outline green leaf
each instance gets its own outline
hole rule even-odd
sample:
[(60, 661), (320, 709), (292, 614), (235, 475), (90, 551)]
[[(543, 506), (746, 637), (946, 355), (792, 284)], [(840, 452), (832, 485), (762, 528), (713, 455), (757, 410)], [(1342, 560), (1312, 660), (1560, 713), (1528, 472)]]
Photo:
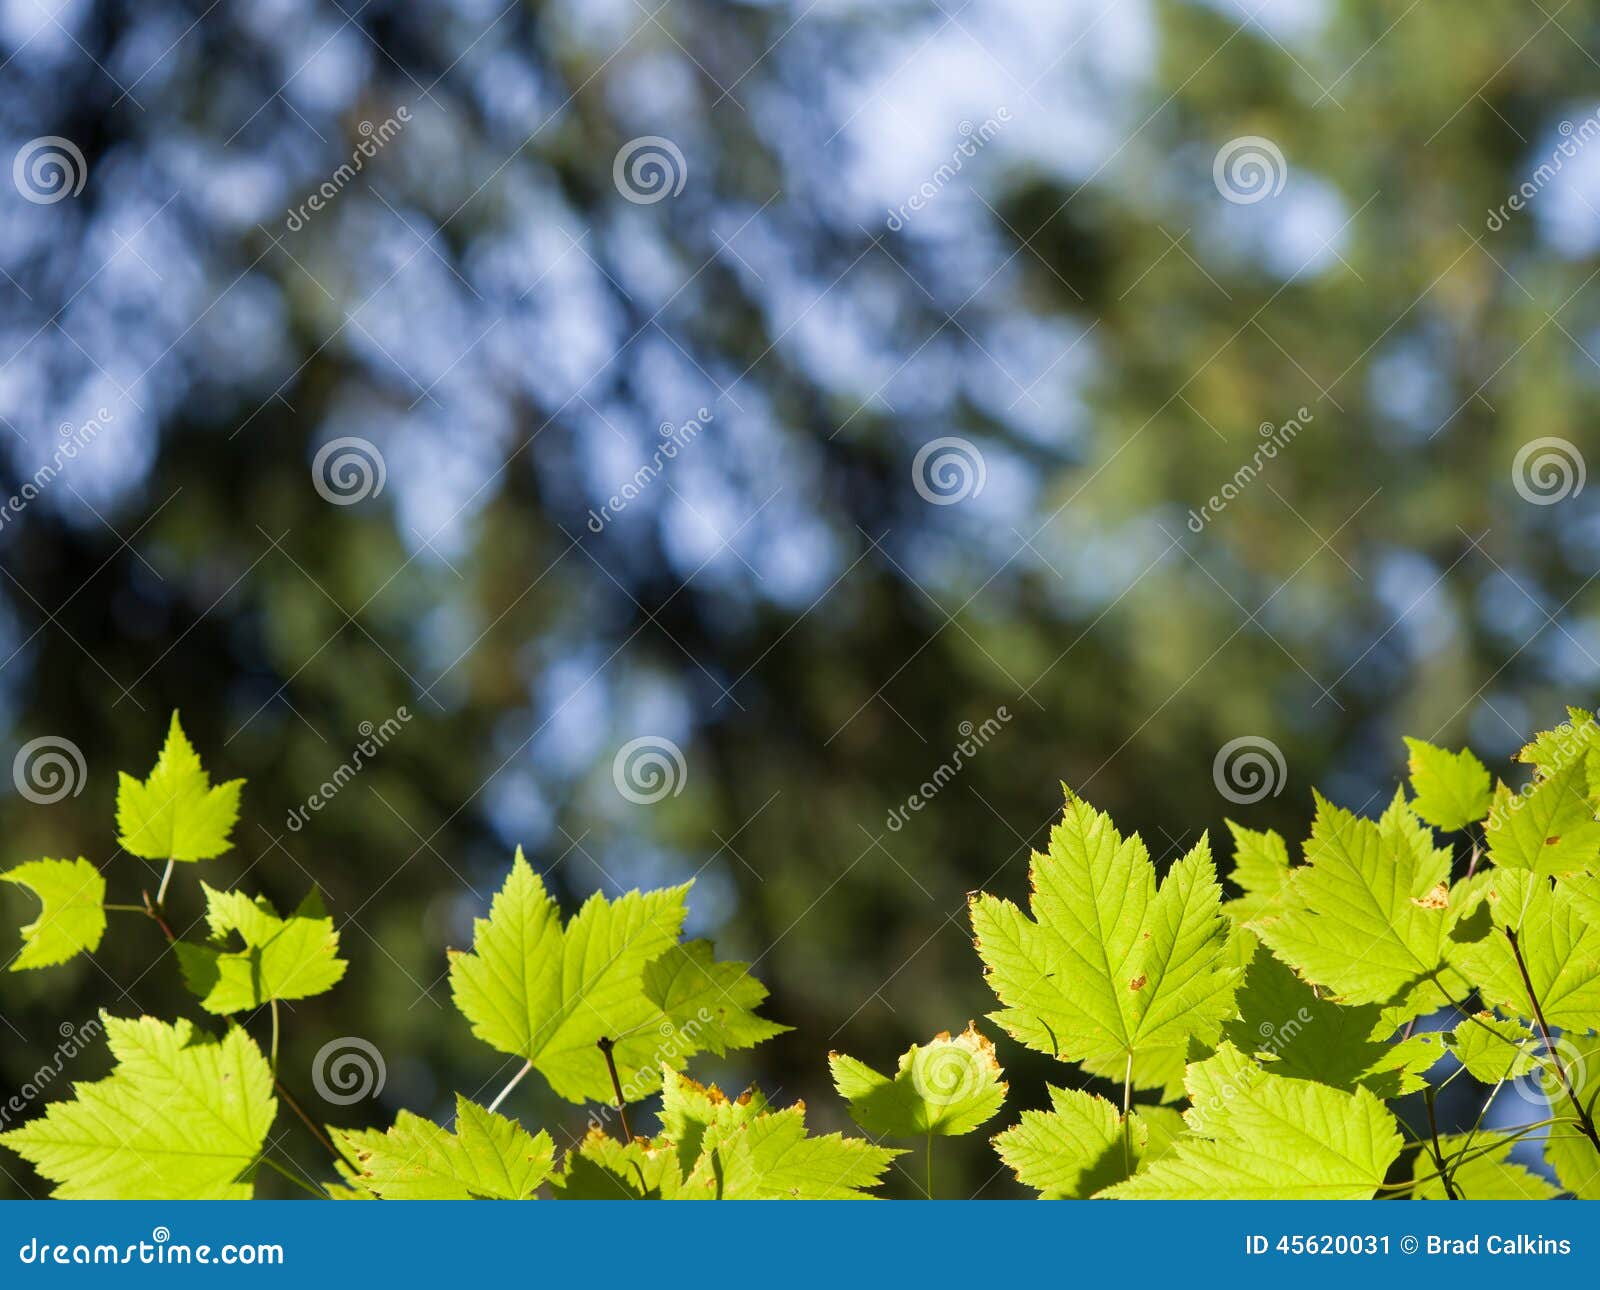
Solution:
[(670, 1199), (858, 1199), (879, 1182), (890, 1162), (902, 1152), (834, 1134), (808, 1137), (802, 1105), (774, 1112), (756, 1089), (732, 1101), (714, 1086), (706, 1087), (666, 1069), (663, 1073), (662, 1134), (653, 1141), (637, 1138), (625, 1146), (594, 1130), (566, 1158), (552, 1189), (563, 1199), (651, 1198)]
[(1264, 916), (1251, 926), (1274, 953), (1306, 979), (1350, 1004), (1383, 1004), (1404, 999), (1410, 1016), (1445, 1004), (1445, 994), (1435, 985), (1420, 989), (1446, 966), (1447, 938), (1460, 912), (1450, 901), (1450, 851), (1433, 846), (1433, 836), (1398, 794), (1378, 822), (1360, 818), (1316, 795), (1317, 810), (1306, 852), (1308, 863), (1294, 871), (1291, 893), (1281, 913)]
[(1179, 1139), (1165, 1157), (1101, 1194), (1121, 1198), (1174, 1199), (1362, 1199), (1373, 1196), (1403, 1146), (1395, 1119), (1365, 1087), (1350, 1094), (1315, 1083), (1270, 1075), (1226, 1042), (1210, 1060), (1189, 1066), (1190, 1109), (1185, 1116), (1192, 1135)]
[[(1020, 1123), (993, 1138), (997, 1154), (1014, 1172), (1019, 1183), (1040, 1192), (1040, 1199), (1085, 1199), (1129, 1177), (1147, 1155), (1152, 1132), (1139, 1112), (1131, 1113), (1131, 1143), (1125, 1144), (1121, 1117), (1112, 1102), (1086, 1092), (1046, 1086), (1053, 1110), (1021, 1112)], [(1170, 1124), (1165, 1122), (1158, 1136), (1158, 1148), (1164, 1149), (1171, 1144)]]
[(552, 1179), (552, 1196), (564, 1200), (655, 1200), (679, 1198), (683, 1180), (676, 1147), (668, 1141), (657, 1147), (649, 1139), (637, 1138), (625, 1145), (596, 1128), (592, 1128), (580, 1144), (567, 1152), (560, 1173)]
[(21, 927), (22, 947), (10, 964), (12, 972), (63, 963), (83, 951), (93, 952), (98, 946), (106, 927), (104, 878), (91, 863), (81, 857), (75, 860), (42, 859), (28, 862), (0, 874), (0, 879), (26, 888), (40, 899), (42, 907), (38, 919)]
[(1397, 1043), (1384, 1042), (1393, 1029), (1378, 1005), (1342, 1006), (1321, 996), (1276, 958), (1263, 951), (1253, 957), (1237, 996), (1239, 1015), (1225, 1024), (1222, 1035), (1243, 1053), (1254, 1055), (1274, 1075), (1319, 1082), (1348, 1092), (1363, 1086), (1381, 1098), (1397, 1097), (1424, 1087), (1423, 1073), (1442, 1056), (1442, 1048), (1434, 1035), (1416, 1035)]
[(1575, 761), (1517, 795), (1504, 785), (1499, 786), (1485, 832), (1491, 858), (1498, 867), (1525, 869), (1547, 874), (1581, 871), (1592, 865), (1600, 851), (1600, 825), (1588, 796), (1587, 777), (1583, 761)]
[(1002, 1106), (1007, 1089), (993, 1044), (970, 1023), (966, 1031), (954, 1038), (944, 1031), (926, 1045), (913, 1045), (901, 1057), (892, 1079), (847, 1055), (832, 1052), (828, 1059), (836, 1090), (849, 1102), (851, 1116), (865, 1131), (876, 1136), (956, 1136), (969, 1133), (993, 1117)]
[[(1600, 1200), (1600, 1154), (1576, 1125), (1568, 1123), (1551, 1126), (1545, 1144), (1545, 1158), (1563, 1187), (1579, 1199)], [(1600, 1103), (1600, 1037), (1562, 1037), (1555, 1042), (1580, 1100), (1585, 1107), (1593, 1108)], [(1552, 1114), (1570, 1115), (1573, 1107), (1564, 1094), (1555, 1094), (1548, 1076), (1543, 1083), (1551, 1095)]]
[(1600, 726), (1591, 712), (1574, 707), (1567, 707), (1568, 720), (1553, 730), (1540, 733), (1517, 754), (1517, 760), (1534, 766), (1540, 777), (1547, 777), (1576, 762), (1589, 762), (1600, 747)]
[[(1464, 1151), (1469, 1158), (1453, 1168), (1452, 1177), (1458, 1197), (1464, 1200), (1543, 1200), (1555, 1198), (1561, 1191), (1546, 1179), (1508, 1159), (1517, 1139), (1507, 1135), (1482, 1130), (1475, 1135), (1442, 1135), (1439, 1145), (1448, 1167)], [(1442, 1177), (1431, 1177), (1417, 1184), (1412, 1194), (1418, 1200), (1448, 1200)], [(1416, 1167), (1419, 1173), (1435, 1173), (1437, 1169), (1429, 1150), (1424, 1150), (1418, 1157)]]
[[(272, 1000), (290, 1000), (314, 996), (328, 990), (343, 977), (348, 964), (337, 956), (339, 937), (322, 906), (320, 895), (313, 889), (290, 918), (280, 919), (265, 898), (252, 899), (238, 891), (222, 892), (202, 883), (207, 902), (207, 919), (215, 944), (202, 946), (179, 941), (175, 947), (187, 986), (201, 999), (201, 1006), (212, 1013), (229, 1014), (259, 1007)], [(236, 934), (245, 948), (236, 951), (222, 948)]]
[(1492, 928), (1476, 940), (1462, 944), (1453, 954), (1456, 962), (1478, 990), (1484, 1003), (1512, 1016), (1533, 1021), (1533, 1008), (1506, 930), (1514, 932), (1530, 980), (1547, 1022), (1553, 1027), (1580, 1032), (1600, 1027), (1600, 928), (1582, 916), (1574, 890), (1566, 884), (1522, 869), (1492, 870), (1473, 886), (1474, 898), (1481, 897), (1492, 919)]
[(489, 918), (475, 921), (472, 953), (451, 952), (450, 977), (454, 1000), (476, 1036), (499, 1051), (531, 1061), (561, 1097), (577, 1102), (614, 1098), (609, 1071), (596, 1042), (603, 1037), (614, 1041), (613, 1055), (627, 1100), (643, 1098), (658, 1088), (663, 1064), (678, 1070), (694, 1052), (722, 1052), (777, 1031), (748, 1012), (766, 992), (747, 980), (743, 964), (712, 964), (708, 947), (699, 942), (678, 946), (688, 885), (645, 893), (632, 891), (611, 902), (595, 893), (563, 928), (558, 907), (519, 849), (506, 882), (493, 901)]
[(131, 855), (154, 860), (197, 861), (216, 857), (231, 848), (230, 834), (237, 817), (242, 778), (212, 787), (199, 758), (180, 726), (178, 714), (174, 711), (165, 744), (149, 777), (142, 783), (124, 772), (119, 775), (118, 808), (119, 846)]
[(1452, 753), (1421, 740), (1406, 738), (1405, 742), (1410, 753), (1409, 769), (1414, 797), (1411, 808), (1428, 824), (1445, 831), (1459, 830), (1484, 818), (1489, 812), (1491, 784), (1489, 772), (1470, 750)]
[(1226, 822), (1235, 842), (1234, 867), (1228, 877), (1244, 891), (1241, 896), (1225, 903), (1224, 909), (1236, 924), (1245, 924), (1261, 917), (1279, 912), (1290, 890), (1292, 873), (1288, 851), (1283, 838), (1275, 831), (1260, 832), (1242, 827), (1230, 820)]
[(457, 1095), (455, 1132), (404, 1110), (384, 1135), (369, 1134), (344, 1142), (361, 1168), (360, 1185), (382, 1198), (393, 1200), (531, 1199), (553, 1168), (553, 1143), (546, 1132), (530, 1135), (519, 1124)]
[(1026, 1046), (1069, 1060), (1116, 1064), (1122, 1070), (1130, 1053), (1136, 1070), (1151, 1055), (1181, 1049), (1191, 1035), (1212, 1039), (1232, 1009), (1236, 971), (1226, 960), (1228, 926), (1220, 911), (1220, 891), (1206, 839), (1173, 866), (1158, 890), (1155, 870), (1138, 835), (1122, 838), (1108, 818), (1080, 800), (1069, 797), (1062, 820), (1051, 832), (1049, 851), (1032, 857), (1032, 919), (1008, 901), (981, 894), (970, 904), (973, 927), (991, 987), (1005, 1007), (990, 1018)]
[(134, 1020), (103, 1016), (110, 1048), (118, 1064), (106, 1079), (74, 1085), (75, 1099), (51, 1104), (43, 1116), (0, 1136), (0, 1143), (19, 1153), (56, 1186), (53, 1196), (65, 1199), (243, 1199), (252, 1195), (251, 1174), (277, 1110), (270, 1068), (256, 1045), (241, 1028), (232, 1027), (219, 1042), (200, 1033), (183, 1019), (170, 1026), (147, 1016)]
[(1448, 1044), (1450, 1050), (1473, 1078), (1483, 1083), (1493, 1085), (1503, 1080), (1522, 1078), (1541, 1063), (1541, 1040), (1522, 1022), (1498, 1018), (1488, 1012), (1481, 1012), (1459, 1023), (1449, 1035)]
[(714, 949), (708, 941), (698, 940), (684, 943), (645, 966), (641, 982), (645, 997), (659, 1008), (670, 1026), (695, 1042), (694, 1051), (708, 1051), (720, 1057), (730, 1050), (749, 1047), (792, 1029), (756, 1015), (755, 1010), (767, 999), (768, 991), (760, 981), (749, 975), (749, 964), (735, 961), (714, 961)]

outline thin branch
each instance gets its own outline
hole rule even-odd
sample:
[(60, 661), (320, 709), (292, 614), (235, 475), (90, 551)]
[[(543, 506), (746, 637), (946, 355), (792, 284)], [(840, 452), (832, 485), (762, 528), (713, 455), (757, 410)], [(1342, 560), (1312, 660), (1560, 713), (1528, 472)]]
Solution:
[(1431, 1153), (1448, 1200), (1457, 1200), (1461, 1199), (1453, 1181), (1452, 1172), (1446, 1165), (1440, 1141), (1435, 1110), (1435, 1091), (1431, 1086), (1423, 1090), (1431, 1141)]
[(1596, 1150), (1600, 1152), (1600, 1135), (1588, 1110), (1584, 1107), (1553, 1039), (1535, 990), (1515, 931), (1508, 926), (1504, 930), (1528, 996), (1533, 1014), (1553, 1067), (1577, 1114), (1580, 1126)]
[(616, 1099), (616, 1105), (625, 1143), (631, 1143), (632, 1139), (625, 1112), (625, 1102), (613, 1054), (615, 1042), (608, 1037), (602, 1037), (596, 1042), (605, 1059)]

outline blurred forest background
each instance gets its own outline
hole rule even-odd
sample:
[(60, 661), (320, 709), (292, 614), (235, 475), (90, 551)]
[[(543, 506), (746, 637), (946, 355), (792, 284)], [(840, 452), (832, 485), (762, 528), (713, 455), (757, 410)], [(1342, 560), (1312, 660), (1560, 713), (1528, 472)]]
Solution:
[[(1599, 672), (1600, 491), (1575, 486), (1600, 396), (1600, 145), (1582, 127), (1600, 104), (1600, 4), (1345, 0), (751, 0), (256, 0), (6, 0), (0, 7), (0, 158), (19, 156), (0, 203), (0, 497), (16, 497), (71, 437), (88, 443), (0, 527), (0, 722), (7, 756), (45, 736), (82, 750), (79, 792), (41, 805), (0, 775), (5, 860), (86, 855), (127, 901), (160, 875), (114, 847), (116, 771), (147, 772), (175, 706), (215, 777), (248, 777), (236, 848), (204, 876), (258, 888), (283, 908), (320, 883), (353, 966), (338, 989), (287, 1014), (284, 1071), (292, 1088), (328, 1039), (363, 1036), (387, 1061), (377, 1104), (306, 1106), (334, 1124), (447, 1112), (455, 1090), (487, 1098), (510, 1072), (452, 1010), (444, 970), (522, 844), (570, 909), (588, 893), (695, 879), (692, 930), (755, 964), (791, 1034), (694, 1073), (806, 1101), (821, 1127), (848, 1123), (826, 1077), (830, 1047), (886, 1067), (905, 1046), (994, 1008), (968, 935), (966, 892), (1026, 895), (1026, 862), (1071, 784), (1168, 858), (1228, 818), (1305, 837), (1312, 784), (1357, 809), (1391, 793), (1407, 733), (1475, 747), (1499, 774), (1525, 736), (1593, 697)], [(179, 974), (150, 923), (126, 918), (92, 959), (0, 979), (0, 1093), (21, 1086), (55, 1050), (62, 1018), (173, 1009)], [(1016, 1195), (980, 1134), (942, 1148), (943, 1195)], [(1222, 793), (1213, 759), (1239, 738), (1282, 750), (1271, 791), (1243, 804)], [(325, 806), (287, 823), (374, 728), (404, 708), (410, 719)], [(82, 152), (81, 191), (42, 192), (22, 158), (45, 135)], [(1069, 1073), (1001, 1038), (1016, 1113)], [(569, 1142), (585, 1116), (528, 1080), (507, 1109)], [(619, 792), (620, 749), (664, 749), (669, 791)], [(991, 736), (923, 806), (889, 820), (987, 719)], [(1244, 192), (1220, 161), (1251, 139), (1267, 189)], [(1523, 449), (1553, 437), (1568, 474), (1557, 497)], [(287, 1152), (325, 1178), (318, 1144), (285, 1116)], [(0, 890), (8, 956), (31, 898)], [(192, 869), (173, 885), (181, 921), (202, 910)], [(1201, 510), (1252, 459), (1259, 472), (1222, 509)], [(0, 1193), (44, 1190), (9, 1153)], [(1304, 425), (1263, 465), (1257, 449), (1293, 418)], [(97, 1044), (66, 1075), (94, 1078), (107, 1060)], [(665, 170), (629, 166), (644, 138)]]

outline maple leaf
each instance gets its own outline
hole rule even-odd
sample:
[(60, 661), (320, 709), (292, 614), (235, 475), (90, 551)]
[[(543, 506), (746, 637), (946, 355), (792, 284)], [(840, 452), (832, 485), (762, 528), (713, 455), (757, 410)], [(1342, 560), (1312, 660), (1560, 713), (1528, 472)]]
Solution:
[(676, 1070), (695, 1052), (743, 1046), (782, 1030), (749, 1011), (765, 997), (765, 989), (747, 978), (745, 964), (714, 963), (704, 942), (678, 945), (688, 885), (649, 892), (631, 891), (611, 902), (596, 892), (563, 928), (558, 906), (519, 849), (506, 882), (493, 899), (489, 918), (475, 921), (472, 952), (451, 952), (449, 973), (454, 1001), (477, 1037), (502, 1052), (528, 1060), (559, 1095), (571, 1101), (612, 1100), (611, 1076), (596, 1041), (609, 1038), (619, 1077), (631, 1101), (650, 1094), (658, 1086), (663, 1062)]
[(1485, 831), (1490, 857), (1498, 867), (1526, 869), (1547, 874), (1581, 871), (1593, 865), (1600, 852), (1600, 826), (1588, 795), (1588, 783), (1584, 762), (1578, 759), (1515, 795), (1503, 784), (1498, 787)]
[(1396, 1004), (1389, 1017), (1401, 1020), (1451, 1001), (1436, 979), (1448, 963), (1449, 934), (1462, 911), (1450, 890), (1451, 854), (1433, 845), (1433, 832), (1418, 820), (1399, 792), (1378, 822), (1360, 818), (1316, 795), (1317, 812), (1306, 848), (1307, 864), (1294, 869), (1291, 888), (1280, 912), (1262, 916), (1250, 926), (1275, 954), (1307, 980), (1351, 1004)]
[(1481, 1012), (1462, 1021), (1450, 1032), (1447, 1041), (1448, 1049), (1461, 1063), (1472, 1077), (1486, 1084), (1494, 1085), (1504, 1080), (1521, 1078), (1541, 1065), (1541, 1041), (1526, 1024), (1515, 1020), (1501, 1019), (1488, 1012)]
[(75, 860), (42, 859), (25, 863), (0, 874), (0, 880), (26, 888), (39, 898), (42, 907), (38, 918), (21, 928), (23, 945), (10, 964), (12, 972), (63, 963), (83, 951), (93, 952), (98, 946), (106, 928), (105, 881), (94, 865), (81, 857)]
[(1039, 1192), (1041, 1199), (1085, 1199), (1129, 1177), (1143, 1164), (1164, 1155), (1181, 1132), (1182, 1123), (1176, 1112), (1161, 1106), (1132, 1110), (1126, 1141), (1120, 1113), (1109, 1100), (1080, 1090), (1068, 1090), (1047, 1085), (1051, 1111), (1023, 1110), (1018, 1124), (994, 1137), (996, 1152), (1021, 1184)]
[(774, 1111), (757, 1089), (732, 1100), (714, 1086), (704, 1086), (669, 1069), (662, 1070), (661, 1134), (653, 1140), (637, 1138), (625, 1145), (594, 1129), (567, 1157), (552, 1189), (563, 1199), (860, 1199), (877, 1183), (893, 1159), (904, 1153), (836, 1134), (808, 1135), (803, 1104)]
[(52, 1195), (64, 1199), (242, 1199), (253, 1195), (251, 1176), (276, 1112), (271, 1070), (253, 1039), (235, 1026), (219, 1041), (202, 1034), (184, 1019), (169, 1025), (148, 1017), (125, 1019), (102, 1015), (116, 1067), (104, 1080), (74, 1084), (74, 1099), (50, 1104), (44, 1115), (0, 1136), (0, 1142), (28, 1160), (41, 1174), (57, 1184)]
[(1532, 1002), (1507, 931), (1515, 934), (1522, 961), (1546, 1020), (1550, 1026), (1581, 1033), (1600, 1026), (1600, 926), (1584, 916), (1581, 888), (1527, 870), (1501, 869), (1478, 875), (1469, 888), (1477, 916), (1470, 925), (1472, 939), (1462, 939), (1451, 956), (1487, 1004), (1511, 1016), (1534, 1020)]
[(1184, 1115), (1191, 1134), (1178, 1139), (1167, 1154), (1127, 1180), (1099, 1193), (1109, 1197), (1160, 1199), (1367, 1199), (1374, 1194), (1404, 1145), (1394, 1117), (1365, 1087), (1348, 1093), (1316, 1083), (1271, 1075), (1225, 1042), (1211, 1059), (1189, 1065), (1188, 1085), (1192, 1106)]
[(458, 1095), (454, 1132), (405, 1110), (386, 1133), (340, 1133), (340, 1146), (360, 1168), (357, 1184), (371, 1193), (389, 1200), (530, 1199), (553, 1168), (553, 1145), (548, 1133), (529, 1134), (517, 1123)]
[(1320, 995), (1277, 958), (1263, 951), (1253, 956), (1237, 995), (1238, 1016), (1224, 1024), (1223, 1036), (1242, 1052), (1254, 1055), (1274, 1075), (1316, 1081), (1348, 1092), (1362, 1086), (1382, 1098), (1396, 1097), (1424, 1087), (1423, 1073), (1444, 1054), (1436, 1035), (1413, 1035), (1396, 1043), (1386, 1042), (1394, 1028), (1378, 1005), (1340, 1005)]
[(117, 815), (120, 847), (131, 855), (154, 860), (198, 861), (216, 857), (231, 848), (230, 834), (238, 814), (239, 795), (245, 780), (237, 779), (212, 787), (199, 758), (182, 729), (177, 711), (173, 713), (165, 744), (150, 775), (142, 782), (127, 774), (119, 774)]
[(1414, 796), (1412, 808), (1426, 823), (1445, 831), (1456, 831), (1481, 820), (1489, 813), (1491, 782), (1489, 772), (1469, 749), (1453, 753), (1418, 739), (1405, 738), (1409, 754), (1409, 770)]
[[(174, 945), (187, 986), (201, 998), (201, 1006), (212, 1013), (227, 1014), (259, 1007), (272, 1000), (290, 1000), (314, 996), (328, 990), (343, 977), (348, 964), (337, 956), (339, 938), (314, 889), (288, 919), (280, 918), (263, 897), (252, 899), (239, 891), (223, 892), (201, 883), (207, 902), (207, 920), (214, 944), (202, 945), (180, 942)], [(244, 943), (239, 951), (222, 948), (234, 934)]]
[(848, 1101), (852, 1118), (870, 1134), (896, 1136), (955, 1136), (971, 1132), (999, 1112), (1007, 1090), (993, 1044), (970, 1023), (966, 1031), (954, 1038), (944, 1031), (926, 1045), (913, 1045), (900, 1058), (894, 1077), (885, 1076), (854, 1058), (837, 1052), (829, 1055), (830, 1068), (837, 1092)]
[(974, 897), (969, 911), (990, 986), (1005, 1007), (989, 1017), (1026, 1046), (1065, 1059), (1121, 1065), (1178, 1049), (1192, 1036), (1211, 1039), (1232, 1009), (1236, 971), (1225, 958), (1229, 927), (1220, 912), (1220, 889), (1205, 838), (1173, 866), (1158, 889), (1155, 870), (1139, 836), (1121, 837), (1108, 817), (1077, 798), (1069, 798), (1061, 821), (1051, 832), (1048, 852), (1031, 857), (1032, 918), (1008, 901), (984, 894)]
[(1242, 896), (1224, 903), (1224, 910), (1236, 924), (1243, 925), (1261, 917), (1279, 912), (1290, 890), (1292, 874), (1290, 857), (1284, 839), (1275, 831), (1256, 831), (1241, 826), (1230, 820), (1226, 822), (1234, 841), (1234, 867), (1228, 876), (1242, 891)]

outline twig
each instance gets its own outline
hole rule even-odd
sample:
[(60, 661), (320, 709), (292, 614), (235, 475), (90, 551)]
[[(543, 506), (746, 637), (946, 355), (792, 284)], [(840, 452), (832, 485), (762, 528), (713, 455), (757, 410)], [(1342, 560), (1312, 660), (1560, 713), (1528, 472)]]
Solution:
[(613, 1054), (615, 1042), (608, 1037), (602, 1037), (596, 1042), (605, 1059), (616, 1098), (616, 1104), (625, 1143), (631, 1144), (632, 1139), (625, 1112), (625, 1102)]
[(1554, 1041), (1537, 996), (1515, 931), (1508, 926), (1504, 930), (1528, 996), (1534, 1017), (1552, 1064), (1576, 1112), (1580, 1126), (1597, 1151), (1600, 1151), (1600, 1136), (1589, 1112), (1583, 1105)]
[(1435, 1109), (1435, 1091), (1431, 1086), (1424, 1089), (1424, 1097), (1431, 1140), (1431, 1150), (1447, 1199), (1456, 1200), (1462, 1199), (1455, 1187), (1451, 1173), (1446, 1165), (1439, 1137)]

